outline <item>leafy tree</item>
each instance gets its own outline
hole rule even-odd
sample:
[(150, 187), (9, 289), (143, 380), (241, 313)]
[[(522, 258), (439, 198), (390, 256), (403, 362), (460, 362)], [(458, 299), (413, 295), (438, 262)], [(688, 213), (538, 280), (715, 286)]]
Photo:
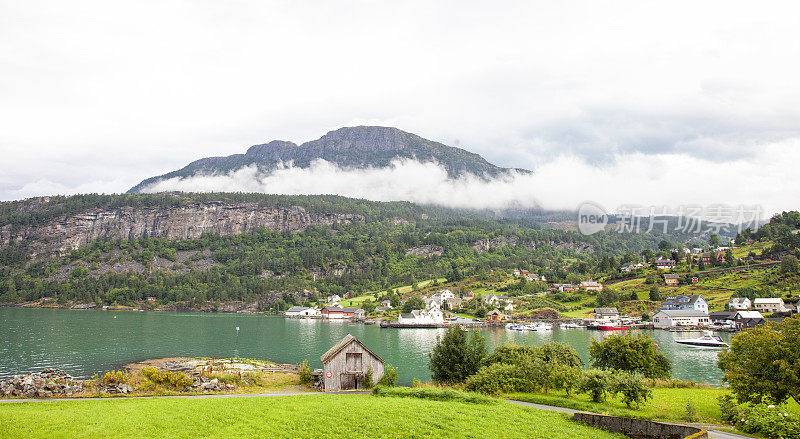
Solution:
[(457, 325), (448, 329), (442, 338), (437, 338), (437, 343), (430, 355), (429, 367), (432, 372), (432, 379), (438, 383), (461, 383), (468, 377), (477, 372), (486, 354), (485, 340), (476, 330), (469, 334)]
[(782, 403), (791, 397), (800, 404), (800, 316), (784, 319), (781, 323), (770, 322), (740, 333), (733, 337), (730, 348), (719, 354), (718, 366), (724, 373), (724, 380), (728, 383), (740, 402), (761, 402), (766, 399), (774, 403)]
[(652, 301), (658, 301), (661, 299), (660, 292), (658, 286), (654, 285), (650, 287), (649, 292), (649, 300)]
[(641, 376), (626, 372), (614, 373), (611, 389), (611, 393), (617, 394), (621, 394), (623, 402), (630, 408), (634, 405), (639, 406), (642, 402), (646, 402), (648, 398), (652, 398), (652, 391), (645, 381)]
[(782, 258), (781, 263), (781, 272), (785, 274), (796, 274), (800, 269), (800, 263), (796, 257), (792, 255), (787, 255)]
[(650, 378), (669, 378), (671, 366), (668, 359), (661, 353), (657, 351), (652, 339), (644, 336), (627, 335), (613, 335), (601, 342), (592, 339), (590, 347), (590, 355), (592, 359), (592, 366), (606, 370), (610, 369), (638, 373)]
[(405, 313), (409, 313), (414, 310), (423, 309), (425, 308), (425, 304), (421, 297), (415, 296), (416, 297), (409, 298), (403, 305), (402, 311)]
[(579, 387), (579, 391), (590, 395), (593, 402), (604, 402), (607, 393), (611, 390), (612, 376), (610, 372), (602, 370), (593, 369), (587, 371), (584, 373)]
[(720, 245), (720, 239), (718, 234), (711, 234), (708, 241), (710, 246), (714, 248), (719, 247)]

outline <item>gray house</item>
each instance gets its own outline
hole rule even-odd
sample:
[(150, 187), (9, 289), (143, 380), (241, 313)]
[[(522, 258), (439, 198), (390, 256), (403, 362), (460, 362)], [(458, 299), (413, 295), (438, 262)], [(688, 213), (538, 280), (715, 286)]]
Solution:
[(321, 357), (323, 365), (323, 379), (325, 391), (334, 391), (364, 389), (367, 372), (371, 369), (373, 385), (377, 383), (384, 375), (384, 360), (370, 350), (353, 336), (349, 334), (334, 346)]

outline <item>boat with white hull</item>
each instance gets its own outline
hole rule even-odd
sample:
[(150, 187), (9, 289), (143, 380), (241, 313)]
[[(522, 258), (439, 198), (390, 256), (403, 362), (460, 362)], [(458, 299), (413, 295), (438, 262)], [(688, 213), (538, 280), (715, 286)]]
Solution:
[(706, 347), (728, 347), (729, 345), (720, 338), (722, 337), (715, 335), (711, 334), (710, 331), (704, 334), (703, 336), (696, 338), (676, 339), (675, 342), (681, 344), (693, 346)]

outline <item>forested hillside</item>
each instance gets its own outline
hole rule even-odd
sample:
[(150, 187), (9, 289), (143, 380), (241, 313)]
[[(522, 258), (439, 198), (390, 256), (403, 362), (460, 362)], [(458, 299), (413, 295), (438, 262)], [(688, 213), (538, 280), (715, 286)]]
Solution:
[[(455, 279), (496, 269), (520, 268), (533, 270), (554, 282), (606, 272), (625, 261), (636, 261), (643, 250), (657, 250), (661, 241), (685, 242), (692, 236), (652, 233), (633, 234), (608, 231), (585, 237), (558, 224), (545, 223), (549, 213), (537, 212), (538, 217), (495, 218), (496, 213), (427, 207), (405, 202), (381, 203), (330, 196), (281, 196), (254, 194), (178, 194), (128, 195), (86, 195), (30, 200), (0, 204), (0, 229), (6, 239), (0, 242), (0, 302), (13, 303), (50, 297), (63, 301), (127, 304), (153, 297), (161, 303), (198, 303), (206, 301), (270, 301), (288, 295), (308, 296), (313, 294), (363, 292), (433, 278)], [(170, 239), (171, 231), (195, 220), (190, 207), (198, 203), (223, 211), (238, 209), (243, 202), (256, 213), (270, 209), (301, 210), (310, 218), (329, 218), (340, 214), (351, 221), (311, 221), (298, 228), (245, 227), (238, 229), (222, 226), (189, 239)], [(49, 254), (33, 251), (62, 236), (64, 224), (74, 224), (70, 218), (93, 218), (86, 228), (99, 237), (66, 252)], [(164, 223), (170, 217), (168, 226), (147, 228), (163, 232), (164, 236), (128, 233), (128, 239), (113, 234), (117, 211), (145, 209), (151, 214), (147, 220)], [(185, 216), (167, 216), (176, 209), (184, 209)]]

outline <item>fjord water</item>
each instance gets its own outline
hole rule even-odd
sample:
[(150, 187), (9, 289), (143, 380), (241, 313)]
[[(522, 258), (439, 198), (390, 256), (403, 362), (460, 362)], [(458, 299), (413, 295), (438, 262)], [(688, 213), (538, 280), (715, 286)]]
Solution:
[[(0, 380), (18, 373), (27, 373), (47, 367), (60, 368), (77, 377), (86, 377), (141, 360), (174, 356), (232, 357), (254, 358), (296, 364), (307, 358), (312, 367), (321, 367), (320, 356), (348, 333), (352, 334), (385, 360), (398, 368), (399, 384), (408, 385), (413, 379), (430, 380), (427, 356), (435, 344), (437, 334), (442, 334), (445, 329), (402, 329), (382, 328), (378, 326), (316, 320), (288, 319), (277, 316), (229, 314), (0, 308)], [(698, 333), (674, 333), (663, 331), (644, 331), (672, 361), (674, 377), (719, 385), (722, 375), (716, 365), (717, 350), (676, 345), (675, 338), (697, 337)], [(495, 328), (481, 330), (490, 349), (508, 342), (530, 345), (540, 345), (551, 340), (570, 344), (588, 364), (589, 359), (588, 348), (591, 340), (606, 337), (609, 333), (574, 329), (539, 332), (520, 332)], [(728, 334), (723, 334), (723, 339), (728, 340)]]

